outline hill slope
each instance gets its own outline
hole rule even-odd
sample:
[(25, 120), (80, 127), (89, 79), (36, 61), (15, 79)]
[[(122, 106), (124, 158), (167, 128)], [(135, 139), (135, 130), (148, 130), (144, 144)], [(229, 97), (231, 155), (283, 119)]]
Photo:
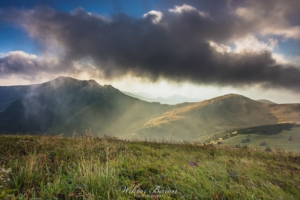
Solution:
[[(167, 110), (168, 106), (163, 106), (159, 104), (148, 103), (126, 96), (118, 90), (109, 85), (101, 86), (94, 81), (80, 81), (72, 78), (60, 77), (52, 81), (30, 87), (20, 98), (12, 102), (6, 107), (5, 111), (0, 114), (0, 132), (13, 133), (25, 133), (46, 132), (49, 134), (58, 134), (63, 133), (70, 136), (74, 130), (81, 133), (92, 127), (98, 127), (97, 131), (104, 131), (105, 134), (109, 130), (115, 130), (109, 126), (125, 128), (113, 122), (121, 116), (127, 126), (130, 124), (136, 123), (137, 119), (141, 119), (144, 117), (148, 117), (155, 113), (161, 114)], [(124, 118), (130, 113), (132, 117)], [(76, 121), (72, 123), (72, 118)]]
[(55, 133), (64, 133), (65, 135), (69, 135), (73, 133), (73, 130), (80, 133), (91, 132), (97, 135), (124, 136), (124, 137), (129, 136), (139, 130), (143, 125), (147, 121), (152, 118), (160, 115), (170, 108), (168, 105), (162, 105), (158, 103), (151, 103), (145, 102), (124, 95), (120, 97), (112, 96), (107, 99), (103, 101), (97, 101), (84, 108), (84, 109), (77, 113), (64, 124), (58, 128), (49, 130), (50, 132)]
[(178, 109), (174, 109), (163, 114), (163, 115), (148, 121), (145, 125), (143, 129), (139, 131), (139, 136), (148, 138), (163, 137), (167, 139), (188, 139), (192, 140), (197, 139), (204, 141), (213, 135), (221, 132), (225, 132), (233, 129), (280, 123), (293, 123), (300, 122), (300, 104), (269, 104), (258, 102), (242, 96), (240, 95), (231, 94), (186, 106)]
[(4, 111), (7, 106), (12, 102), (18, 99), (22, 98), (30, 91), (33, 86), (0, 86), (0, 113)]

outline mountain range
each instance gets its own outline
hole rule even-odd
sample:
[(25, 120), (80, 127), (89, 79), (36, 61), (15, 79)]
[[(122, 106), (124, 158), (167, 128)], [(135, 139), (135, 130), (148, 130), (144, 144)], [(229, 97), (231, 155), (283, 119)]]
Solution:
[(105, 135), (115, 136), (123, 138), (142, 139), (193, 140), (206, 141), (217, 135), (226, 134), (230, 131), (266, 125), (289, 124), (295, 124), (300, 123), (300, 104), (277, 104), (264, 100), (256, 101), (237, 94), (230, 94), (195, 103), (184, 103), (173, 105), (161, 104), (157, 102), (147, 102), (127, 95), (110, 85), (101, 86), (96, 81), (88, 80), (83, 81), (68, 77), (59, 77), (51, 81), (40, 84), (23, 86), (0, 86), (0, 133), (7, 134), (38, 134), (57, 135), (61, 134), (65, 136), (91, 134), (100, 136)]
[(166, 97), (168, 98), (159, 97), (155, 97), (149, 94), (145, 93), (136, 93), (124, 92), (124, 94), (125, 94), (132, 97), (137, 98), (144, 101), (151, 102), (158, 102), (162, 104), (166, 104), (173, 105), (181, 103), (190, 102), (196, 102), (203, 101), (203, 99), (193, 98), (186, 97), (182, 95), (176, 94)]

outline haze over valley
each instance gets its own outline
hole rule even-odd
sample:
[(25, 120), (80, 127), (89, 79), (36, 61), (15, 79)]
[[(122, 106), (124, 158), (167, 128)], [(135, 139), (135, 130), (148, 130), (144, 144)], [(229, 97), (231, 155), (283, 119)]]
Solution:
[[(69, 77), (59, 77), (51, 81), (40, 84), (23, 86), (0, 86), (0, 93), (2, 97), (0, 101), (1, 108), (0, 119), (0, 132), (6, 134), (35, 134), (73, 136), (82, 136), (88, 134), (96, 136), (114, 136), (126, 139), (183, 141), (188, 140), (202, 142), (218, 142), (220, 138), (228, 139), (228, 135), (243, 129), (267, 125), (274, 126), (278, 130), (268, 136), (271, 138), (282, 131), (277, 124), (287, 124), (291, 128), (296, 127), (300, 122), (300, 104), (278, 104), (265, 100), (255, 100), (236, 94), (230, 94), (198, 102), (181, 103), (174, 105), (163, 104), (156, 102), (147, 102), (125, 94), (110, 85), (101, 86), (95, 80), (79, 80)], [(252, 132), (259, 135), (259, 130)]]

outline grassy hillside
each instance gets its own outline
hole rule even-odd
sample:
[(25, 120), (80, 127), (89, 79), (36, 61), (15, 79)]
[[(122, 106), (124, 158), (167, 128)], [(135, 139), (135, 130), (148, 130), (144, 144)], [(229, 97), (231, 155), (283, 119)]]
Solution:
[(268, 107), (272, 114), (276, 116), (277, 118), (277, 123), (300, 123), (300, 105), (299, 103), (297, 104), (268, 104)]
[(169, 139), (172, 138), (176, 138), (193, 140), (197, 139), (201, 141), (204, 141), (217, 131), (221, 131), (227, 129), (246, 127), (267, 124), (273, 124), (277, 123), (277, 118), (269, 110), (266, 104), (255, 101), (239, 95), (226, 95), (224, 96), (201, 102), (192, 104), (187, 106), (164, 113), (162, 116), (151, 120), (146, 123), (143, 130), (139, 132), (142, 135), (150, 137), (154, 134), (163, 136)]
[(183, 140), (194, 140), (205, 141), (213, 136), (213, 135), (223, 133), (234, 129), (238, 129), (256, 126), (284, 123), (296, 123), (300, 122), (300, 104), (268, 104), (252, 100), (243, 96), (234, 94), (227, 95), (196, 103), (187, 105), (180, 108), (174, 108), (171, 110), (156, 118), (149, 120), (139, 132), (139, 135), (148, 138), (159, 138)]
[(284, 149), (290, 151), (300, 151), (300, 125), (287, 123), (285, 124), (267, 125), (265, 126), (251, 127), (243, 129), (235, 130), (229, 132), (225, 132), (221, 134), (216, 134), (208, 141), (221, 146), (226, 145), (230, 145), (240, 147), (246, 145), (249, 147), (256, 148), (263, 150), (267, 149), (274, 150), (277, 148)]
[(95, 135), (103, 135), (118, 136), (129, 137), (142, 127), (145, 122), (152, 118), (160, 115), (171, 107), (167, 105), (162, 105), (158, 103), (150, 103), (129, 97), (125, 96), (119, 97), (112, 97), (106, 100), (105, 102), (101, 101), (96, 102), (84, 108), (84, 109), (77, 113), (64, 124), (56, 129), (51, 130), (52, 133), (62, 133), (66, 136), (71, 136), (74, 131), (80, 134), (85, 134), (87, 130)]
[(188, 143), (152, 142), (124, 141), (111, 138), (82, 137), (74, 138), (31, 136), (1, 136), (0, 151), (0, 199), (33, 199), (159, 199), (276, 199), (298, 199), (300, 195), (300, 153), (288, 153), (279, 150), (271, 152), (257, 151), (247, 148), (240, 148), (220, 147)]

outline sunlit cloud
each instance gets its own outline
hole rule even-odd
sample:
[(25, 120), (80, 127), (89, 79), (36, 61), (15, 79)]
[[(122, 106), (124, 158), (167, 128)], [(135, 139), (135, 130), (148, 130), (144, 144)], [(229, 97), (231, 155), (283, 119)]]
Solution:
[(198, 11), (195, 7), (185, 4), (181, 5), (183, 6), (176, 6), (172, 9), (169, 9), (169, 12), (178, 13), (188, 12), (195, 11), (199, 13), (199, 15), (202, 15), (200, 16), (205, 17), (209, 15), (208, 12), (200, 11)]
[(209, 45), (216, 51), (219, 53), (227, 53), (232, 52), (232, 48), (230, 46), (222, 44), (218, 44), (213, 41), (209, 41)]
[(152, 18), (153, 23), (158, 23), (162, 20), (163, 14), (163, 13), (159, 11), (152, 10), (142, 16), (144, 17), (144, 18), (148, 16), (153, 16), (153, 20)]
[(235, 47), (234, 52), (240, 53), (241, 52), (253, 52), (268, 51), (272, 52), (277, 45), (277, 40), (269, 38), (268, 41), (269, 39), (268, 43), (261, 41), (260, 41), (255, 37), (252, 35), (249, 36), (241, 39), (236, 40), (234, 43)]

